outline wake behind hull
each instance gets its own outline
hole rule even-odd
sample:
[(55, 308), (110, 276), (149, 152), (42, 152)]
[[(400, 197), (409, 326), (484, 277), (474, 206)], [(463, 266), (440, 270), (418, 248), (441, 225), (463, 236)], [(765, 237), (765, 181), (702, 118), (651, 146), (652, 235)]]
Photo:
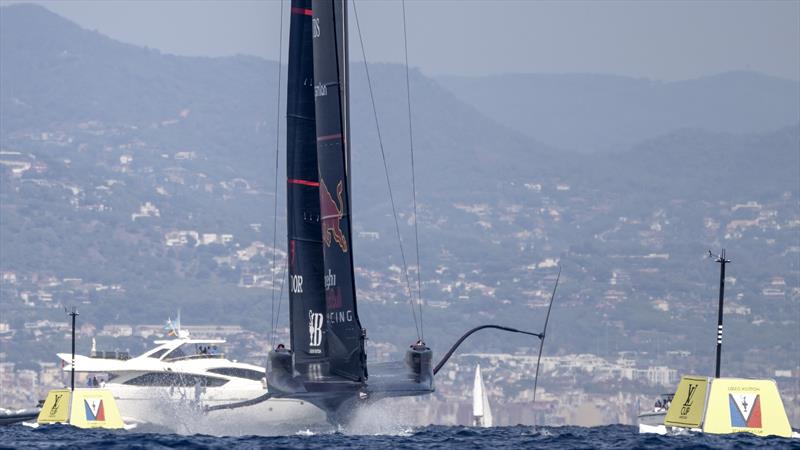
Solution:
[(126, 423), (134, 423), (180, 434), (243, 435), (257, 434), (262, 435), (290, 433), (327, 424), (327, 418), (324, 412), (309, 402), (295, 399), (271, 399), (257, 404), (235, 409), (226, 409), (207, 412), (203, 408), (231, 403), (248, 399), (264, 393), (262, 391), (238, 392), (234, 395), (227, 395), (217, 392), (212, 392), (194, 401), (192, 394), (193, 389), (173, 389), (160, 387), (121, 389), (113, 390), (121, 414)]
[(5, 410), (0, 411), (0, 426), (5, 425), (11, 425), (17, 423), (33, 420), (39, 415), (40, 409), (38, 408), (32, 408), (30, 409), (26, 409), (13, 411)]

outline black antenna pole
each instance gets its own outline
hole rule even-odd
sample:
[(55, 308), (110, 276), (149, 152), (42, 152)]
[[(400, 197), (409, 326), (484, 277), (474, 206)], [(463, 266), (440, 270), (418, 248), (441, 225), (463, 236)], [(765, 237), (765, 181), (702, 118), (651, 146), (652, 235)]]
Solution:
[(537, 359), (536, 369), (534, 381), (533, 396), (533, 404), (536, 400), (536, 391), (537, 389), (539, 372), (541, 356), (542, 356), (543, 346), (546, 334), (550, 313), (553, 303), (560, 278), (561, 270), (561, 266), (559, 265), (558, 273), (548, 307), (546, 318), (544, 323), (544, 327), (540, 341), (539, 351)]
[(75, 337), (76, 317), (79, 315), (75, 307), (73, 305), (72, 310), (69, 314), (72, 317), (71, 343), (71, 391), (74, 391), (75, 385), (75, 344), (76, 340)]
[[(722, 340), (723, 332), (723, 316), (724, 294), (724, 290), (725, 268), (726, 264), (732, 262), (726, 258), (726, 253), (723, 247), (721, 254), (717, 256), (715, 261), (720, 264), (721, 269), (720, 274), (719, 302), (718, 313), (717, 343), (716, 348), (716, 361), (715, 378), (720, 378)], [(709, 253), (711, 255), (710, 250)]]

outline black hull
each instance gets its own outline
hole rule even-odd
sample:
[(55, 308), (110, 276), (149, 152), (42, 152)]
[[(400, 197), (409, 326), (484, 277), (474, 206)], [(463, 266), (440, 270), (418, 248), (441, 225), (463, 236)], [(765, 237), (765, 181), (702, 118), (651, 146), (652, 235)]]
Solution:
[(18, 423), (32, 420), (36, 420), (40, 412), (39, 408), (34, 410), (24, 410), (17, 412), (6, 414), (0, 412), (0, 426), (5, 425), (12, 425)]
[(292, 351), (270, 351), (267, 380), (270, 396), (275, 397), (302, 399), (311, 403), (326, 412), (329, 422), (336, 425), (346, 425), (359, 408), (385, 398), (427, 395), (434, 392), (432, 356), (431, 350), (426, 347), (409, 348), (404, 361), (381, 363), (370, 365), (370, 375), (368, 381), (355, 381), (330, 373), (326, 364), (308, 365), (294, 365)]

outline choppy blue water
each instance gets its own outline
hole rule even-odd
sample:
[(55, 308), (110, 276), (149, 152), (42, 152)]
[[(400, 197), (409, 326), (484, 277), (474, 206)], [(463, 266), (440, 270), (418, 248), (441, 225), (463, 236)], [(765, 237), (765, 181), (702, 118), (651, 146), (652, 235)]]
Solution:
[(745, 434), (722, 436), (707, 435), (675, 436), (640, 435), (636, 427), (619, 425), (587, 428), (579, 427), (539, 427), (521, 426), (481, 429), (462, 427), (435, 426), (412, 428), (390, 435), (353, 435), (338, 433), (300, 434), (285, 436), (216, 437), (201, 435), (190, 436), (171, 434), (143, 433), (128, 431), (86, 430), (57, 425), (34, 429), (19, 425), (0, 427), (0, 448), (55, 448), (64, 447), (88, 449), (125, 448), (236, 448), (329, 449), (378, 448), (429, 449), (456, 448), (461, 449), (521, 449), (526, 448), (549, 449), (661, 449), (666, 448), (689, 449), (748, 449), (754, 447), (800, 449), (799, 440), (772, 437), (761, 438)]

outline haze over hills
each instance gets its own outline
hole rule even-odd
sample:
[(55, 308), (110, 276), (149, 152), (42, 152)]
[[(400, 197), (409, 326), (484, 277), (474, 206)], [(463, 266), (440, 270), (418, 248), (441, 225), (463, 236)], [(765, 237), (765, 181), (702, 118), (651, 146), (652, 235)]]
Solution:
[[(4, 264), (21, 264), (14, 256), (27, 260), (26, 267), (62, 271), (67, 263), (82, 276), (98, 276), (96, 264), (102, 260), (106, 279), (141, 278), (143, 287), (168, 274), (150, 278), (143, 267), (166, 267), (160, 249), (165, 231), (180, 229), (211, 229), (271, 242), (272, 229), (253, 232), (250, 223), (272, 224), (277, 64), (252, 58), (185, 58), (137, 48), (82, 29), (34, 4), (3, 8), (2, 127), (2, 146), (14, 152), (36, 146), (42, 153), (35, 155), (65, 184), (82, 186), (81, 203), (100, 202), (110, 208), (114, 222), (104, 219), (94, 222), (92, 234), (110, 237), (88, 245), (94, 251), (73, 253), (58, 248), (31, 252), (27, 244), (37, 242), (36, 233), (22, 225), (33, 218), (6, 212)], [(493, 174), (507, 171), (521, 173), (520, 158), (539, 156), (545, 147), (493, 123), (417, 72), (412, 72), (412, 88), (421, 101), (415, 115), (420, 201), (443, 188), (459, 190), (468, 196), (500, 183)], [(362, 67), (352, 67), (354, 128), (354, 207), (360, 229), (378, 228), (392, 236), (388, 194)], [(407, 213), (410, 201), (406, 124), (405, 93), (394, 88), (402, 84), (403, 68), (379, 64), (371, 67), (383, 137), (397, 200)], [(62, 224), (74, 206), (44, 204), (34, 212), (40, 225)], [(125, 221), (147, 200), (157, 205), (162, 223), (145, 227)], [(56, 145), (39, 139), (42, 132), (65, 136), (66, 142)], [(6, 189), (4, 205), (19, 204), (16, 188)], [(147, 240), (110, 238), (130, 232), (151, 234)], [(152, 316), (163, 315), (175, 307), (164, 302), (152, 309)], [(545, 173), (543, 164), (537, 164), (534, 171), (524, 170), (527, 176)], [(54, 239), (70, 232), (70, 225), (48, 235)], [(283, 209), (279, 209), (279, 236), (284, 236)], [(31, 234), (27, 240), (6, 232), (10, 229)], [(112, 182), (109, 197), (95, 187)], [(383, 246), (394, 250), (393, 261), (400, 263), (390, 237)], [(131, 254), (148, 255), (150, 262), (131, 258)], [(189, 290), (197, 280), (192, 276), (185, 280)], [(28, 193), (41, 202), (42, 192)], [(119, 159), (130, 157), (132, 162), (125, 164)], [(188, 273), (178, 269), (180, 280)], [(179, 152), (193, 156), (177, 158)]]
[[(716, 266), (704, 259), (704, 251), (724, 246), (736, 261), (727, 292), (733, 309), (727, 321), (731, 345), (745, 350), (729, 355), (731, 366), (764, 377), (797, 355), (798, 262), (800, 134), (797, 106), (788, 104), (798, 85), (747, 73), (726, 74), (679, 84), (587, 76), (510, 76), (506, 84), (496, 78), (434, 80), (412, 70), (411, 87), (427, 342), (440, 350), (468, 327), (489, 321), (536, 329), (559, 263), (565, 268), (549, 340), (554, 354), (636, 352), (667, 365), (667, 351), (690, 351), (693, 366), (705, 371), (715, 331)], [(48, 358), (64, 342), (24, 332), (25, 324), (39, 319), (62, 320), (62, 305), (78, 304), (95, 325), (159, 323), (181, 306), (186, 322), (233, 324), (267, 332), (273, 273), (281, 281), (284, 238), (283, 185), (279, 177), (277, 250), (272, 249), (278, 63), (250, 57), (188, 58), (123, 44), (81, 28), (38, 6), (17, 4), (0, 10), (0, 272), (12, 273), (0, 288), (1, 320), (20, 330), (12, 346), (3, 345), (9, 359)], [(373, 343), (398, 352), (414, 337), (363, 65), (351, 65), (355, 244), (360, 314)], [(404, 67), (374, 63), (370, 71), (407, 257), (412, 262), (411, 196)], [(513, 351), (532, 343), (513, 337), (490, 335), (467, 344), (466, 350)], [(502, 93), (486, 105), (474, 99), (491, 96), (494, 88)], [(533, 80), (529, 91), (519, 89), (518, 80)], [(563, 149), (599, 150), (586, 156)]]
[[(96, 32), (85, 30), (37, 5), (23, 4), (3, 8), (1, 49), (5, 62), (1, 76), (3, 95), (0, 101), (4, 119), (0, 125), (4, 138), (19, 130), (90, 121), (137, 126), (143, 134), (161, 144), (186, 148), (201, 146), (209, 149), (205, 156), (212, 158), (221, 154), (245, 156), (267, 167), (268, 156), (263, 150), (267, 136), (275, 136), (275, 120), (266, 120), (276, 99), (276, 90), (268, 88), (277, 82), (277, 63), (249, 57), (221, 58), (194, 58), (165, 55), (156, 50), (137, 47), (114, 41)], [(178, 123), (172, 122), (183, 110), (189, 114)], [(173, 139), (180, 133), (180, 140)]]
[(668, 82), (619, 76), (583, 74), (514, 74), (480, 77), (438, 76), (442, 85), (489, 117), (517, 131), (550, 144), (584, 153), (624, 151), (640, 141), (685, 128), (695, 128), (718, 132), (749, 133), (766, 132), (800, 122), (800, 82), (782, 79), (753, 72), (729, 72), (684, 81)]
[[(4, 9), (2, 50), (7, 63), (2, 73), (4, 90), (2, 106), (6, 118), (2, 125), (4, 133), (44, 125), (102, 119), (106, 123), (134, 123), (151, 126), (148, 134), (160, 141), (175, 145), (208, 147), (210, 155), (234, 152), (250, 159), (235, 169), (247, 171), (252, 168), (252, 157), (266, 165), (274, 156), (277, 68), (275, 63), (252, 57), (210, 58), (180, 57), (117, 42), (97, 33), (81, 29), (74, 24), (36, 5), (16, 5)], [(423, 100), (413, 120), (421, 122), (417, 137), (423, 157), (435, 158), (443, 143), (460, 145), (465, 160), (486, 164), (494, 158), (490, 152), (480, 151), (490, 146), (502, 146), (507, 152), (532, 153), (531, 140), (516, 133), (505, 132), (463, 104), (433, 81), (414, 71), (412, 78), (414, 94)], [(399, 66), (378, 64), (372, 67), (376, 100), (388, 153), (407, 152), (405, 96), (403, 72)], [(354, 64), (352, 86), (354, 121), (364, 125), (354, 128), (354, 145), (378, 146), (363, 66)], [(152, 126), (172, 119), (186, 109), (188, 114), (176, 127)], [(441, 166), (442, 156), (419, 165), (422, 171), (431, 166)], [(370, 174), (383, 166), (378, 160), (359, 171)], [(171, 141), (177, 127), (181, 132), (181, 143)], [(357, 158), (357, 162), (371, 161), (375, 158)], [(441, 132), (453, 128), (452, 134)]]

